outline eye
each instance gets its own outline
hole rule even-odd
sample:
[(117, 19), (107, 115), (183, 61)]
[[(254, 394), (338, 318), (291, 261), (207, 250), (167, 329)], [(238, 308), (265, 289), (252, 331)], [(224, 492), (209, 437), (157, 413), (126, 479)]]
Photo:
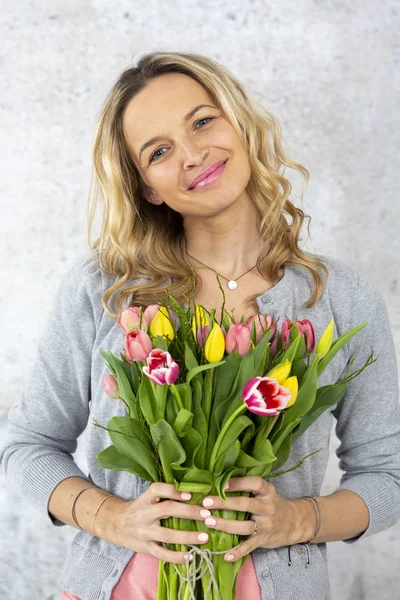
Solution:
[[(159, 157), (164, 155), (164, 153), (162, 154), (157, 155), (157, 153), (166, 148), (159, 148), (151, 155), (149, 160), (149, 164), (158, 159)], [(209, 122), (210, 121), (214, 119), (214, 117), (206, 117), (197, 121), (195, 125), (195, 128), (197, 128), (197, 125), (202, 122), (205, 121)]]
[(153, 162), (153, 161), (158, 159), (161, 156), (163, 156), (163, 154), (157, 155), (157, 153), (166, 148), (159, 148), (152, 154), (149, 160), (149, 163)]
[(212, 117), (206, 117), (204, 118), (203, 118), (196, 122), (196, 127), (197, 125), (197, 124), (202, 122), (203, 121), (210, 121), (214, 118)]

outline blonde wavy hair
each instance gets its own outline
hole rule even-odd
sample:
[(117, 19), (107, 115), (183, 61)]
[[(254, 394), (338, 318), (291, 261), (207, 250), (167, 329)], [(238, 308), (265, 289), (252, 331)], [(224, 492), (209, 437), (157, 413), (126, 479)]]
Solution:
[[(285, 167), (296, 169), (304, 176), (303, 194), (309, 179), (309, 173), (305, 167), (290, 158), (285, 151), (279, 123), (276, 118), (248, 94), (241, 82), (223, 66), (210, 58), (194, 53), (158, 51), (142, 55), (135, 66), (123, 71), (108, 94), (101, 111), (93, 143), (93, 168), (88, 210), (88, 241), (92, 256), (102, 271), (117, 278), (115, 283), (103, 295), (102, 302), (106, 311), (115, 319), (125, 304), (147, 306), (164, 300), (166, 289), (181, 303), (193, 295), (193, 286), (202, 285), (186, 257), (184, 232), (182, 216), (165, 204), (154, 206), (145, 200), (143, 193), (144, 187), (140, 174), (129, 155), (122, 128), (123, 112), (129, 101), (144, 88), (152, 79), (171, 72), (183, 73), (200, 83), (234, 128), (248, 153), (251, 170), (251, 176), (246, 189), (256, 208), (261, 244), (257, 268), (260, 274), (274, 285), (279, 281), (279, 268), (285, 264), (298, 266), (307, 270), (313, 278), (313, 290), (305, 305), (312, 307), (322, 295), (328, 276), (328, 269), (322, 260), (301, 250), (298, 245), (300, 233), (305, 218), (309, 218), (308, 235), (311, 218), (289, 201), (292, 185), (283, 175)], [(91, 232), (99, 199), (103, 206), (100, 236), (91, 243)], [(258, 312), (256, 300), (258, 293), (246, 298), (246, 307), (252, 307)], [(109, 306), (110, 298), (117, 293), (115, 314)], [(149, 280), (129, 286), (135, 278), (144, 278)], [(288, 223), (285, 214), (291, 216), (292, 224)], [(171, 276), (174, 283), (165, 284)], [(319, 269), (325, 272), (324, 281)]]

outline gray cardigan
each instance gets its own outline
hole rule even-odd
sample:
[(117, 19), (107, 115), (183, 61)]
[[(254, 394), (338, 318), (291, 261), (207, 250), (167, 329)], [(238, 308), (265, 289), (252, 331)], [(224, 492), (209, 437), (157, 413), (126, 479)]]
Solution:
[[(364, 363), (372, 347), (380, 359), (350, 383), (343, 399), (337, 408), (324, 414), (294, 445), (288, 467), (318, 448), (324, 448), (295, 471), (272, 480), (280, 494), (288, 498), (319, 494), (327, 464), (332, 423), (336, 418), (336, 431), (341, 443), (337, 450), (343, 472), (340, 487), (357, 493), (367, 504), (370, 514), (370, 524), (362, 538), (391, 527), (400, 518), (400, 415), (398, 397), (398, 377), (395, 350), (385, 302), (375, 287), (358, 271), (333, 258), (320, 256), (327, 264), (330, 273), (327, 287), (318, 304), (309, 310), (304, 306), (312, 287), (311, 276), (304, 269), (286, 265), (284, 277), (275, 286), (257, 298), (260, 313), (269, 313), (281, 323), (286, 318), (311, 319), (318, 339), (333, 315), (335, 322), (335, 337), (366, 320), (370, 323), (343, 348), (320, 377), (319, 385), (335, 382), (341, 377), (351, 356), (356, 355), (353, 370)], [(101, 296), (116, 279), (101, 272), (91, 257), (84, 256), (61, 279), (55, 301), (40, 340), (36, 360), (18, 406), (10, 410), (8, 438), (0, 450), (1, 466), (23, 495), (56, 525), (64, 525), (49, 515), (47, 507), (50, 494), (60, 481), (71, 476), (86, 477), (72, 458), (78, 436), (87, 428), (87, 460), (91, 480), (98, 486), (126, 499), (137, 497), (148, 487), (148, 483), (129, 473), (105, 470), (98, 465), (96, 455), (109, 444), (107, 432), (93, 425), (93, 418), (105, 425), (113, 414), (123, 414), (123, 404), (107, 397), (102, 388), (102, 376), (108, 372), (99, 349), (110, 350), (118, 356), (123, 344), (123, 335), (117, 324), (102, 307)], [(291, 567), (288, 563), (288, 548), (268, 549), (259, 548), (252, 554), (263, 600), (325, 600), (330, 598), (325, 544), (311, 544), (308, 567), (306, 548), (300, 544), (291, 547)], [(107, 600), (134, 552), (79, 531), (72, 542), (65, 566), (63, 588), (83, 600)]]

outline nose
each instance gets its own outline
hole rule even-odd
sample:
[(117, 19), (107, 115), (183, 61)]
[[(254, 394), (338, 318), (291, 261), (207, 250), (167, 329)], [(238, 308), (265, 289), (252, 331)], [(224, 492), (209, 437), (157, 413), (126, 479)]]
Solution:
[(181, 149), (183, 160), (183, 168), (186, 170), (190, 170), (190, 168), (194, 166), (198, 166), (202, 165), (207, 158), (209, 153), (209, 149), (196, 143), (193, 139), (185, 138), (181, 143)]

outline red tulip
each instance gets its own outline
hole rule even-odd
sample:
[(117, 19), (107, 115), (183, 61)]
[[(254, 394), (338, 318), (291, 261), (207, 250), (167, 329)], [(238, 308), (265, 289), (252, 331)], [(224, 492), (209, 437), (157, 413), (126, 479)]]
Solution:
[(129, 332), (125, 337), (124, 343), (125, 353), (125, 359), (130, 365), (135, 360), (142, 361), (146, 360), (153, 348), (151, 339), (145, 331), (141, 330)]
[(151, 381), (158, 385), (162, 385), (166, 384), (170, 385), (174, 383), (178, 377), (179, 371), (179, 366), (173, 359), (170, 353), (157, 348), (152, 350), (147, 358), (147, 366), (143, 367), (143, 371)]
[[(295, 322), (298, 329), (304, 340), (306, 346), (307, 352), (311, 352), (315, 346), (315, 336), (314, 329), (312, 324), (309, 320), (305, 319), (303, 320), (298, 320)], [(291, 328), (294, 322), (287, 319), (282, 323), (281, 334), (282, 348), (286, 345), (289, 339), (290, 335)]]
[(246, 319), (246, 324), (249, 328), (250, 332), (252, 332), (253, 322), (254, 320), (256, 331), (256, 344), (258, 344), (261, 339), (268, 329), (271, 329), (271, 337), (273, 336), (276, 330), (276, 323), (272, 323), (272, 317), (269, 315), (264, 315), (260, 313), (252, 315)]
[(279, 384), (277, 380), (267, 377), (256, 377), (249, 380), (245, 385), (242, 392), (242, 397), (248, 408), (252, 412), (258, 415), (265, 416), (271, 416), (278, 415), (280, 411), (286, 407), (291, 397), (291, 392), (286, 388)]
[(226, 335), (225, 341), (226, 351), (229, 354), (236, 350), (238, 350), (239, 355), (242, 357), (248, 353), (250, 349), (251, 345), (251, 333), (249, 328), (246, 324), (242, 323), (237, 324), (233, 323), (230, 327)]

